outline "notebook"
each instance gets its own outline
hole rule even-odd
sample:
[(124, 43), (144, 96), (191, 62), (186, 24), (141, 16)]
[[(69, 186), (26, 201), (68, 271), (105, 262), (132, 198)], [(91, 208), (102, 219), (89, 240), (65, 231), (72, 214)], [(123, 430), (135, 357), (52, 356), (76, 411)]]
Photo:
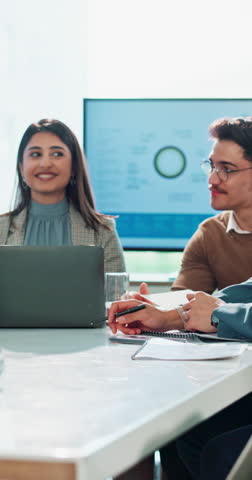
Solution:
[(100, 327), (105, 325), (104, 272), (104, 255), (102, 247), (92, 246), (59, 246), (55, 247), (3, 246), (0, 249), (0, 328), (67, 328)]
[(209, 334), (180, 331), (156, 332), (158, 331), (144, 331), (139, 335), (128, 335), (120, 334), (110, 335), (109, 340), (113, 342), (121, 343), (142, 344), (151, 337), (161, 337), (169, 340), (173, 340), (178, 341), (184, 343), (199, 343), (218, 342), (222, 341), (229, 342), (243, 342), (248, 343), (248, 340), (235, 339), (233, 338), (218, 337), (216, 333)]
[(240, 343), (216, 343), (216, 342), (208, 344), (200, 343), (181, 343), (161, 338), (156, 338), (152, 337), (142, 345), (138, 349), (131, 357), (134, 360), (193, 360), (213, 360), (229, 358), (239, 356), (246, 350), (248, 344)]

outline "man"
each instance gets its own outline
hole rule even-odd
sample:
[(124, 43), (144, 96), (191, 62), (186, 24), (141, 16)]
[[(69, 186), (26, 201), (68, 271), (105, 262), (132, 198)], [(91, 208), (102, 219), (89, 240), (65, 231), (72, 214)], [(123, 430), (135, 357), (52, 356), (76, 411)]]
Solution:
[[(208, 179), (212, 207), (223, 212), (202, 222), (197, 230), (188, 243), (184, 251), (181, 269), (173, 285), (171, 290), (184, 289), (200, 290), (209, 293), (246, 280), (252, 275), (252, 123), (252, 117), (245, 118), (227, 118), (217, 120), (210, 125), (209, 132), (214, 142), (208, 160), (202, 163), (203, 171), (208, 175)], [(169, 480), (179, 478), (181, 480), (188, 479), (187, 474), (180, 469), (173, 443), (161, 451), (162, 464), (169, 473)], [(166, 329), (183, 328), (183, 320), (175, 309), (169, 312), (169, 317)], [(148, 286), (144, 282), (140, 287), (139, 293), (133, 298), (144, 300), (140, 295), (148, 293)], [(124, 333), (135, 334), (131, 329), (120, 326)], [(134, 321), (134, 315), (130, 316)]]
[(225, 210), (225, 212), (204, 221), (190, 240), (184, 252), (181, 270), (172, 288), (190, 288), (194, 290), (200, 290), (211, 293), (217, 288), (221, 289), (231, 284), (240, 283), (250, 277), (252, 273), (252, 168), (252, 117), (244, 119), (223, 119), (215, 121), (209, 128), (209, 132), (214, 141), (213, 147), (208, 160), (202, 163), (203, 170), (209, 177), (209, 188), (211, 195), (211, 206), (217, 210)]
[[(184, 251), (181, 269), (172, 287), (173, 290), (180, 289), (200, 290), (212, 294), (214, 290), (224, 288), (229, 285), (243, 282), (252, 275), (252, 140), (252, 117), (245, 118), (229, 118), (217, 120), (211, 124), (209, 130), (210, 136), (214, 141), (209, 157), (202, 165), (203, 171), (209, 176), (208, 186), (211, 197), (211, 206), (217, 210), (223, 210), (224, 212), (207, 219), (200, 224), (198, 229), (188, 243)], [(141, 284), (140, 293), (147, 293), (146, 284)]]
[[(211, 196), (211, 206), (217, 210), (224, 210), (224, 212), (204, 221), (192, 237), (184, 251), (181, 269), (171, 289), (184, 289), (201, 290), (210, 294), (216, 289), (221, 289), (229, 285), (243, 282), (252, 275), (252, 155), (252, 117), (243, 118), (225, 119), (216, 120), (209, 128), (210, 137), (214, 140), (213, 147), (208, 160), (202, 164), (203, 170), (209, 177), (209, 188)], [(161, 450), (161, 457), (164, 468), (171, 474), (169, 478), (174, 479), (178, 476), (185, 479), (190, 478), (180, 469), (173, 443)], [(173, 457), (176, 465), (172, 474), (171, 466)], [(142, 294), (146, 289), (142, 287)]]

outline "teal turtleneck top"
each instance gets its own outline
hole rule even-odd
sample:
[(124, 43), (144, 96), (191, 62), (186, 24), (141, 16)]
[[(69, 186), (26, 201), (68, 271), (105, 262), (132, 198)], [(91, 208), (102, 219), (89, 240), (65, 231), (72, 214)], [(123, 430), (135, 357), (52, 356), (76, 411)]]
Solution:
[(32, 201), (30, 206), (26, 228), (24, 241), (24, 245), (29, 246), (51, 246), (72, 245), (71, 230), (71, 226), (69, 212), (69, 205), (66, 199), (65, 199), (57, 203), (51, 204), (42, 204)]

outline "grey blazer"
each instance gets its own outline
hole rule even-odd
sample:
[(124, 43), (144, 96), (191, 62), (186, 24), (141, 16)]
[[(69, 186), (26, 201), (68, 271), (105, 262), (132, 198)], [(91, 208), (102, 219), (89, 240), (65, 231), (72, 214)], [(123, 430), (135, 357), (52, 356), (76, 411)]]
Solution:
[[(109, 230), (102, 225), (98, 225), (98, 231), (96, 232), (92, 229), (87, 227), (80, 213), (70, 204), (69, 212), (70, 216), (72, 235), (72, 241), (73, 245), (91, 245), (102, 246), (104, 249), (104, 268), (105, 272), (116, 272), (125, 271), (126, 268), (124, 260), (123, 251), (116, 231), (114, 219), (110, 218), (105, 218), (104, 223), (112, 228)], [(17, 215), (12, 223), (10, 223), (10, 218), (7, 214), (0, 217), (0, 245), (23, 245), (24, 240), (27, 212), (26, 208)]]

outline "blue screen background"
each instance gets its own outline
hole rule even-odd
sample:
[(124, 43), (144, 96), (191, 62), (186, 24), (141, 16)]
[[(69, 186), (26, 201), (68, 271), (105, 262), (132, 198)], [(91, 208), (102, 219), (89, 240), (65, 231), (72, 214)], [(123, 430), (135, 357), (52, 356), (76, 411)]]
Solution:
[[(200, 163), (209, 156), (213, 142), (208, 137), (208, 127), (213, 120), (222, 117), (248, 116), (252, 114), (252, 100), (244, 99), (84, 99), (84, 148), (88, 163), (88, 167), (95, 196), (97, 209), (104, 213), (119, 216), (116, 220), (117, 229), (124, 248), (178, 250), (183, 249), (200, 222), (206, 218), (217, 213), (209, 206), (209, 195), (206, 176), (201, 172)], [(182, 154), (186, 162), (183, 167)], [(163, 155), (157, 155), (161, 149)]]

